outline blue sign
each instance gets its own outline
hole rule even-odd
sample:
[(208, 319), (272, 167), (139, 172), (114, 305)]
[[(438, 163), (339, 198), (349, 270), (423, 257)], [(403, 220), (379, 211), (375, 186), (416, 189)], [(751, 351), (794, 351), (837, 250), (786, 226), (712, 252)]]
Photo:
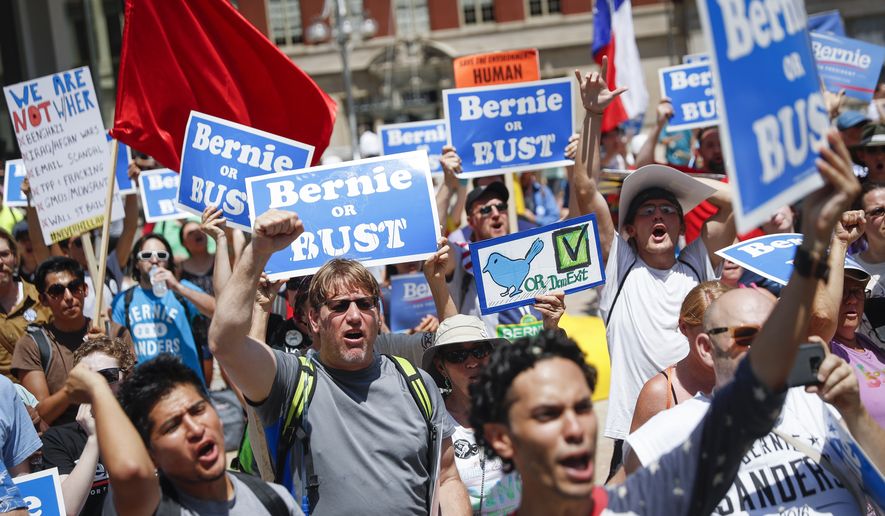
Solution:
[(424, 121), (396, 124), (383, 125), (378, 128), (382, 149), (382, 155), (388, 155), (415, 150), (423, 150), (427, 152), (430, 163), (430, 169), (432, 173), (443, 173), (439, 160), (442, 154), (442, 149), (447, 142), (446, 120), (431, 120)]
[(27, 207), (27, 198), (21, 190), (21, 186), (26, 177), (26, 170), (22, 159), (6, 160), (5, 167), (5, 173), (3, 185), (3, 204), (12, 207)]
[(801, 243), (803, 239), (803, 234), (787, 233), (782, 233), (763, 236), (747, 240), (716, 251), (717, 255), (759, 275), (783, 285), (787, 284), (793, 269), (793, 261), (796, 249)]
[(535, 303), (536, 296), (559, 291), (569, 294), (605, 283), (605, 275), (595, 214), (590, 214), (514, 234), (470, 244), (471, 262), (477, 268), (477, 289), (481, 313), (485, 315)]
[(436, 307), (428, 284), (422, 272), (413, 274), (397, 275), (390, 278), (391, 287), (390, 296), (390, 331), (395, 332), (402, 332), (410, 330), (418, 326), (426, 315), (436, 315)]
[(809, 30), (814, 32), (834, 34), (838, 36), (845, 36), (845, 30), (843, 21), (838, 10), (832, 10), (814, 14), (808, 16), (808, 26)]
[(832, 34), (811, 33), (812, 48), (820, 77), (828, 91), (837, 92), (845, 88), (846, 95), (868, 102), (872, 100), (885, 57), (885, 47), (880, 46)]
[(65, 516), (66, 512), (64, 506), (62, 492), (57, 467), (31, 474), (13, 478), (21, 493), (22, 498), (27, 505), (28, 513), (37, 516)]
[(781, 10), (768, 10), (759, 3), (740, 0), (698, 0), (700, 16), (711, 58), (712, 77), (720, 123), (720, 136), (730, 182), (737, 193), (733, 199), (738, 232), (747, 232), (765, 221), (778, 209), (794, 202), (820, 187), (823, 182), (815, 167), (819, 147), (825, 145), (829, 122), (810, 46), (804, 9), (801, 2), (784, 2)]
[(448, 142), (456, 148), (462, 160), (462, 173), (458, 177), (474, 177), (498, 174), (504, 169), (511, 171), (535, 170), (541, 168), (571, 165), (572, 161), (565, 159), (564, 152), (570, 136), (574, 133), (573, 82), (567, 78), (524, 83), (444, 90), (443, 97), (448, 130)]
[(674, 114), (667, 124), (668, 132), (708, 126), (718, 124), (718, 119), (712, 81), (712, 74), (708, 62), (701, 62), (664, 68), (659, 69), (659, 78), (662, 97), (669, 98), (674, 108)]
[(330, 259), (338, 257), (355, 259), (367, 266), (422, 260), (436, 251), (440, 230), (426, 151), (414, 151), (406, 153), (316, 167), (296, 172), (246, 178), (250, 221), (271, 208), (297, 212), (304, 224), (304, 233), (288, 248), (274, 254), (264, 270), (273, 281), (313, 273)]
[[(132, 160), (131, 150), (127, 144), (117, 141), (118, 151), (115, 166), (115, 180), (119, 195), (136, 194), (137, 192), (136, 184), (131, 179), (128, 174), (128, 170), (129, 164)], [(114, 142), (113, 138), (108, 133), (107, 138), (109, 143)]]
[(230, 226), (251, 232), (245, 184), (247, 178), (276, 173), (291, 172), (309, 167), (315, 147), (215, 117), (192, 111), (188, 121), (182, 152), (181, 167), (181, 186), (177, 200), (180, 208), (199, 217), (207, 205), (212, 204), (221, 209)]
[(697, 53), (684, 55), (682, 59), (683, 64), (691, 64), (704, 62), (708, 62), (710, 58), (708, 53), (705, 52), (701, 53)]
[(186, 217), (187, 213), (178, 209), (175, 201), (177, 197), (179, 188), (179, 174), (169, 169), (146, 170), (139, 174), (138, 179), (145, 221), (149, 223), (172, 219), (178, 219)]
[(833, 416), (829, 410), (825, 410), (827, 430), (827, 439), (822, 453), (828, 457), (832, 465), (842, 474), (842, 478), (853, 485), (855, 492), (862, 494), (873, 506), (876, 514), (885, 514), (885, 478), (865, 452), (838, 420)]

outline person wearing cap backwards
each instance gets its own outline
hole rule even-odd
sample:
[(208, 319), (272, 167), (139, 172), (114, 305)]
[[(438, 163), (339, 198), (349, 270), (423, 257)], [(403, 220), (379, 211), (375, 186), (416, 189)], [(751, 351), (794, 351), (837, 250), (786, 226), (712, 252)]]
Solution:
[(863, 181), (871, 181), (881, 183), (885, 183), (885, 125), (880, 123), (865, 125), (861, 140), (854, 149), (860, 163), (866, 167), (867, 174)]
[[(615, 473), (621, 461), (622, 441), (628, 432), (638, 394), (646, 381), (663, 369), (680, 361), (688, 352), (687, 340), (678, 329), (679, 310), (684, 297), (698, 283), (715, 278), (714, 268), (722, 261), (713, 252), (732, 243), (735, 237), (728, 186), (720, 182), (691, 177), (672, 168), (660, 165), (647, 165), (627, 176), (622, 187), (619, 230), (615, 229), (607, 206), (588, 170), (598, 173), (598, 145), (603, 110), (624, 89), (609, 90), (604, 76), (595, 72), (583, 77), (577, 72), (585, 114), (574, 174), (570, 181), (573, 186), (569, 205), (578, 207), (579, 214), (596, 213), (600, 243), (607, 281), (602, 288), (600, 309), (604, 320), (612, 366), (612, 379), (607, 419), (604, 435), (616, 440), (611, 470)], [(677, 240), (684, 230), (683, 213), (707, 198), (718, 208), (718, 213), (703, 223), (702, 236), (676, 255)]]

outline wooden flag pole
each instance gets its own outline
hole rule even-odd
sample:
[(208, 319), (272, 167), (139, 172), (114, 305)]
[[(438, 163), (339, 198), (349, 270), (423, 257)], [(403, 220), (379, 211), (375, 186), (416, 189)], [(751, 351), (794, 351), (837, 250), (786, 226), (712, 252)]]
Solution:
[[(116, 166), (119, 146), (117, 140), (113, 140), (109, 171), (107, 185), (106, 203), (102, 228), (101, 249), (98, 261), (98, 276), (94, 279), (93, 283), (96, 289), (96, 301), (97, 313), (101, 313), (101, 309), (103, 301), (103, 291), (104, 279), (106, 274), (111, 212), (114, 197)], [(102, 329), (102, 323), (97, 316), (93, 322), (95, 327)]]
[[(86, 259), (90, 277), (94, 280), (98, 276), (98, 272), (95, 254), (91, 236), (91, 232), (87, 231), (80, 236), (81, 241)], [(101, 315), (100, 305), (95, 304), (95, 313), (93, 315), (94, 320), (98, 320)], [(93, 289), (98, 290), (97, 286), (93, 283)]]

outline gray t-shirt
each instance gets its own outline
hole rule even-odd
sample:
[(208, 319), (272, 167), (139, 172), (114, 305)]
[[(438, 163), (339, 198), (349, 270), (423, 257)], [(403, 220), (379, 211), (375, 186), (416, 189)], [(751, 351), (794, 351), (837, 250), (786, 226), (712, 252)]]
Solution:
[[(312, 508), (312, 514), (399, 514), (425, 514), (431, 470), (428, 431), (424, 418), (404, 379), (391, 360), (376, 353), (372, 365), (361, 371), (342, 371), (324, 367), (312, 350), (308, 355), (315, 361), (317, 382), (313, 397), (305, 411), (304, 426), (310, 437), (311, 456), (318, 481), (318, 500)], [(298, 357), (275, 350), (277, 370), (269, 398), (256, 407), (265, 425), (273, 425), (283, 416), (298, 385), (300, 372)], [(429, 375), (421, 370), (433, 407), (432, 423), (440, 430), (440, 439), (447, 439), (454, 433), (455, 423), (446, 411), (441, 394)], [(297, 442), (292, 453), (296, 484), (300, 484), (301, 452)]]

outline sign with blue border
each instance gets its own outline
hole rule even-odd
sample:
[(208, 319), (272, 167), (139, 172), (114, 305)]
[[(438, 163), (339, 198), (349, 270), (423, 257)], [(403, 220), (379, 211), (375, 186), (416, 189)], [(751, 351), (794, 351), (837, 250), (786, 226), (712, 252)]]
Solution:
[(470, 244), (471, 261), (480, 275), (477, 279), (477, 288), (481, 314), (485, 315), (535, 303), (535, 296), (557, 291), (569, 294), (605, 283), (605, 275), (595, 214), (590, 214), (506, 236)]
[(448, 131), (448, 143), (454, 146), (462, 159), (462, 172), (459, 177), (475, 177), (499, 174), (503, 171), (512, 172), (571, 165), (573, 161), (565, 159), (564, 152), (570, 136), (574, 133), (573, 79), (553, 79), (541, 81), (481, 87), (443, 90), (443, 99)]
[(841, 472), (843, 477), (850, 483), (854, 485), (856, 492), (863, 494), (876, 510), (876, 514), (885, 514), (885, 478), (866, 453), (837, 419), (831, 414), (829, 410), (825, 410), (827, 430), (827, 438), (823, 452), (830, 460), (833, 466)]
[(200, 216), (207, 205), (212, 204), (221, 209), (229, 226), (251, 232), (245, 184), (247, 178), (276, 173), (284, 173), (309, 167), (314, 151), (313, 146), (191, 110), (182, 149), (180, 188), (177, 200), (178, 207), (187, 212)]
[(792, 273), (795, 250), (802, 243), (803, 235), (795, 233), (781, 233), (758, 237), (737, 243), (714, 252), (719, 256), (737, 264), (744, 268), (782, 285), (786, 285)]
[(735, 192), (733, 202), (738, 232), (747, 232), (764, 222), (779, 208), (792, 203), (820, 187), (823, 183), (815, 165), (819, 148), (825, 144), (829, 121), (811, 49), (803, 4), (799, 2), (786, 2), (776, 19), (768, 19), (773, 11), (758, 8), (757, 2), (706, 0), (698, 0), (699, 12), (711, 59), (712, 78), (720, 121), (720, 136), (729, 179)]
[(885, 47), (838, 35), (811, 32), (811, 42), (819, 74), (828, 92), (837, 92), (844, 89), (847, 95), (868, 102), (872, 100), (885, 57)]
[[(128, 174), (128, 170), (129, 164), (132, 160), (132, 156), (130, 147), (124, 143), (117, 141), (118, 151), (115, 166), (115, 182), (119, 195), (137, 194), (136, 184), (131, 179)], [(107, 138), (110, 145), (110, 152), (113, 153), (113, 139), (108, 133)]]
[(179, 188), (179, 173), (169, 169), (157, 169), (142, 171), (138, 177), (138, 181), (145, 221), (149, 223), (173, 219), (178, 219), (187, 217), (189, 213), (179, 210), (175, 201), (177, 197)]
[(674, 108), (674, 114), (669, 121), (666, 127), (667, 132), (677, 131), (715, 125), (719, 122), (713, 90), (712, 77), (708, 61), (663, 68), (659, 69), (659, 80), (662, 97), (669, 98)]
[(709, 62), (709, 54), (705, 52), (700, 53), (696, 53), (684, 55), (682, 59), (683, 64), (691, 64), (705, 62)]
[(831, 10), (823, 12), (812, 14), (808, 16), (808, 24), (809, 30), (816, 32), (834, 34), (838, 36), (845, 36), (845, 30), (843, 21), (838, 10)]
[(428, 155), (431, 173), (440, 175), (443, 171), (439, 160), (447, 140), (446, 123), (444, 119), (395, 124), (381, 125), (378, 130), (382, 148), (382, 155), (388, 155), (415, 150), (425, 150)]
[(46, 516), (66, 516), (60, 480), (57, 467), (38, 472), (13, 478), (14, 482), (20, 490), (22, 498), (27, 505), (28, 513), (33, 515)]
[(250, 221), (253, 225), (257, 216), (271, 209), (278, 209), (296, 212), (304, 223), (304, 233), (288, 248), (274, 254), (264, 270), (273, 281), (314, 273), (330, 259), (338, 257), (358, 260), (368, 267), (425, 259), (436, 251), (440, 232), (437, 210), (426, 152), (422, 150), (316, 167), (294, 172), (246, 178)]
[(3, 204), (12, 207), (27, 207), (27, 198), (22, 191), (21, 187), (26, 177), (26, 170), (23, 159), (14, 159), (5, 162), (5, 172), (3, 188)]
[(395, 275), (390, 278), (391, 289), (390, 294), (390, 331), (395, 332), (405, 332), (419, 325), (426, 315), (436, 315), (436, 307), (429, 286), (422, 272), (413, 274)]

